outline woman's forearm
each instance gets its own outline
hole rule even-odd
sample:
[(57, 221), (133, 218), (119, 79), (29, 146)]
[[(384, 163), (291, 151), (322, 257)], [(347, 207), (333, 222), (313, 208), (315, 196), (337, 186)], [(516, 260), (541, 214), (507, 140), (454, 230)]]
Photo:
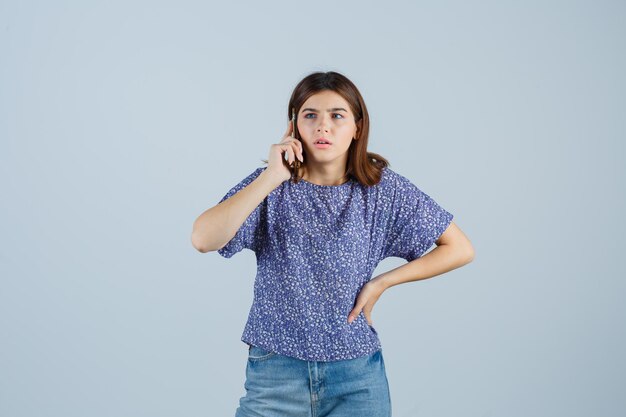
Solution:
[(233, 238), (240, 227), (256, 207), (264, 200), (267, 195), (279, 185), (282, 181), (273, 177), (266, 169), (253, 181), (238, 192), (215, 206), (208, 209), (194, 221), (191, 240), (194, 247), (199, 251), (204, 253), (217, 250), (223, 247)]
[(385, 289), (403, 283), (430, 278), (444, 273), (460, 267), (472, 261), (473, 257), (473, 250), (464, 248), (460, 245), (440, 245), (421, 257), (382, 274), (375, 278)]

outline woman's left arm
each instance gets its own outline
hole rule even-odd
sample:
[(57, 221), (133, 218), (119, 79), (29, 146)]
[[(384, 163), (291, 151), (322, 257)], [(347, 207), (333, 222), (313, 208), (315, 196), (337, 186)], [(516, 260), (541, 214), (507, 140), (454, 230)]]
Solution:
[(377, 276), (366, 283), (359, 293), (354, 306), (348, 317), (349, 324), (363, 311), (369, 325), (372, 325), (371, 314), (374, 305), (382, 293), (387, 289), (398, 284), (431, 278), (460, 267), (474, 260), (474, 249), (470, 241), (457, 225), (452, 221), (449, 226), (436, 241), (436, 248), (421, 257), (401, 266)]

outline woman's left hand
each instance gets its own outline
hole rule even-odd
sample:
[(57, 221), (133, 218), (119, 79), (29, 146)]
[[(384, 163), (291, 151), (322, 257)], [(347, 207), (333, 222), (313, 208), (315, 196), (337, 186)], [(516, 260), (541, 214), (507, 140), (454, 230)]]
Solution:
[(355, 305), (348, 317), (348, 323), (352, 323), (362, 310), (369, 325), (372, 326), (371, 313), (374, 305), (386, 288), (383, 283), (380, 276), (372, 279), (363, 286), (357, 297)]

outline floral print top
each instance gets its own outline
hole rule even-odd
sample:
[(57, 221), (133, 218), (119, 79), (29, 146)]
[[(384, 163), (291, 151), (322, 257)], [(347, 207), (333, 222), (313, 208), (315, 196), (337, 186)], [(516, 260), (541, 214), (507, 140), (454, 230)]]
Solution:
[[(405, 177), (385, 166), (379, 183), (368, 187), (352, 179), (340, 185), (320, 185), (301, 180), (296, 184), (288, 180), (277, 187), (254, 209), (231, 240), (217, 252), (226, 259), (246, 248), (256, 253), (257, 265), (253, 301), (241, 340), (279, 354), (310, 361), (330, 361), (351, 359), (370, 354), (382, 347), (377, 331), (369, 325), (362, 311), (352, 323), (346, 321), (362, 286), (370, 280), (378, 263), (388, 257), (400, 257), (410, 262), (424, 254), (452, 222), (453, 216)], [(259, 167), (229, 190), (219, 203), (235, 194), (256, 179), (267, 167)]]

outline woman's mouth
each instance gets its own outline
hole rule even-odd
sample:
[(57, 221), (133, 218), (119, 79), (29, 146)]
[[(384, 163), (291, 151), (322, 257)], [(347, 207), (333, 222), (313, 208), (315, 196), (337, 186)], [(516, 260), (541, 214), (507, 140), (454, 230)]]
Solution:
[(315, 141), (314, 146), (319, 149), (325, 149), (330, 147), (331, 146), (331, 142), (327, 140), (322, 138)]

